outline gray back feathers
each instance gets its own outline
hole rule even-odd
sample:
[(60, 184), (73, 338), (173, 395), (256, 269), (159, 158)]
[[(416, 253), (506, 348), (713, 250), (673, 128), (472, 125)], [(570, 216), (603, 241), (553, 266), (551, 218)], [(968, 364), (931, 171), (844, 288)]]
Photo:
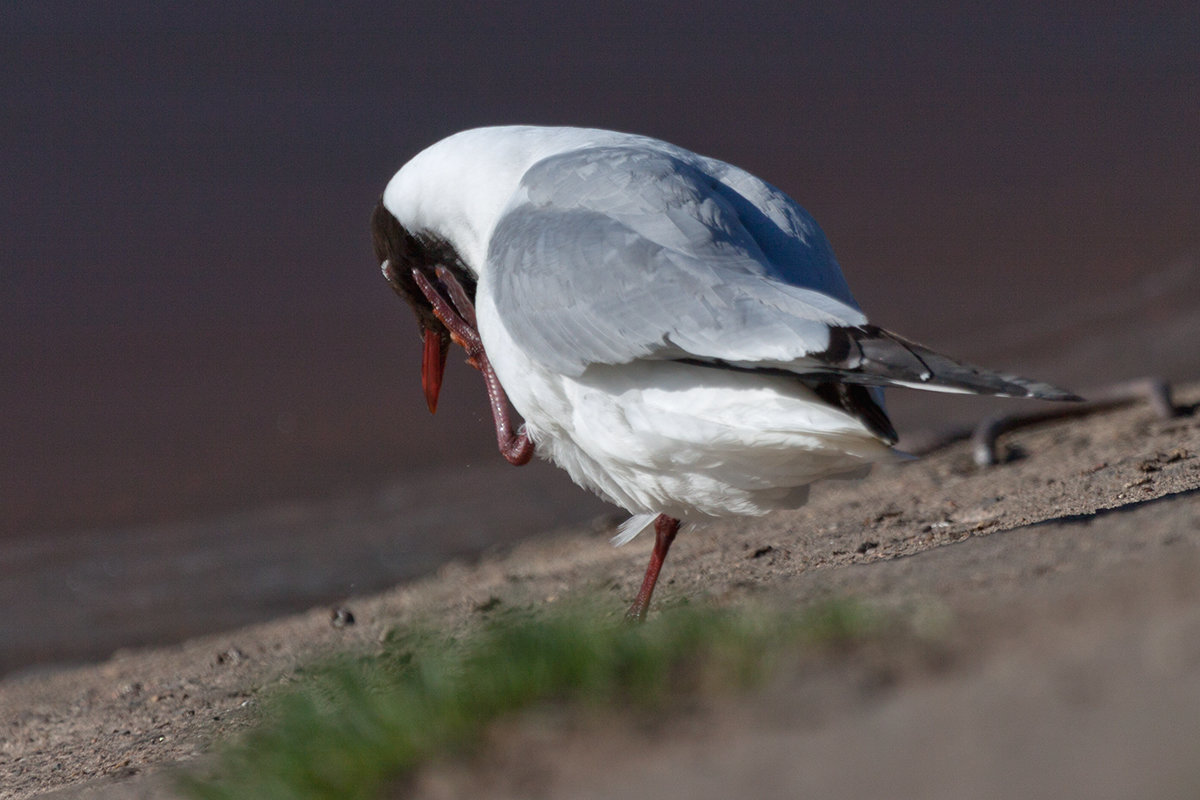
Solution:
[[(611, 147), (582, 150), (546, 159), (529, 170), (513, 203), (492, 234), (486, 278), (511, 336), (527, 353), (553, 369), (576, 376), (591, 363), (624, 363), (635, 359), (697, 356), (735, 361), (790, 361), (827, 347), (830, 327), (866, 323), (851, 298), (823, 234), (807, 214), (779, 192), (774, 194), (795, 219), (810, 222), (805, 240), (784, 231), (747, 198), (707, 172), (672, 155), (639, 148)], [(790, 256), (784, 263), (770, 257), (766, 251)]]
[(949, 358), (869, 324), (856, 306), (824, 235), (810, 215), (779, 190), (732, 166), (681, 151), (633, 145), (587, 148), (547, 158), (529, 169), (491, 236), (485, 277), (509, 334), (528, 356), (565, 375), (579, 376), (590, 364), (622, 364), (638, 359), (673, 359), (724, 368), (790, 373), (829, 396), (828, 401), (862, 417), (883, 439), (895, 436), (871, 394), (830, 390), (830, 382), (866, 386), (890, 385), (1052, 399), (1076, 399), (1074, 395), (1044, 383), (987, 371)]

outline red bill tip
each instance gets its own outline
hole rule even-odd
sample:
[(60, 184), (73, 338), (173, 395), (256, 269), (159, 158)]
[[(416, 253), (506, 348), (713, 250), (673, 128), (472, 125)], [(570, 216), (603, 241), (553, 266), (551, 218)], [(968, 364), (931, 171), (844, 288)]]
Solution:
[(424, 342), (422, 364), (422, 386), (430, 413), (436, 413), (437, 404), (449, 348), (449, 343), (440, 331), (428, 327), (424, 332)]

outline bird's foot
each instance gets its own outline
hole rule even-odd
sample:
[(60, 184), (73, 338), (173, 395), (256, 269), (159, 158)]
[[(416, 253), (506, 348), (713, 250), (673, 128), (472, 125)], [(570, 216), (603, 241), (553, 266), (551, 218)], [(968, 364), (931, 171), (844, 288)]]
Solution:
[(418, 287), (430, 303), (434, 314), (449, 332), (452, 340), (466, 351), (469, 364), (482, 371), (485, 356), (482, 340), (478, 332), (474, 306), (463, 287), (448, 269), (439, 265), (436, 271), (439, 281), (449, 297), (441, 293), (418, 268), (413, 268), (412, 275)]
[(436, 270), (437, 278), (449, 297), (441, 294), (418, 268), (411, 270), (414, 280), (431, 305), (435, 315), (449, 331), (452, 340), (465, 349), (468, 363), (483, 374), (489, 397), (500, 452), (510, 463), (519, 466), (529, 462), (534, 454), (534, 443), (522, 426), (514, 433), (509, 419), (507, 397), (488, 358), (478, 329), (475, 308), (464, 288), (447, 268), (439, 265)]

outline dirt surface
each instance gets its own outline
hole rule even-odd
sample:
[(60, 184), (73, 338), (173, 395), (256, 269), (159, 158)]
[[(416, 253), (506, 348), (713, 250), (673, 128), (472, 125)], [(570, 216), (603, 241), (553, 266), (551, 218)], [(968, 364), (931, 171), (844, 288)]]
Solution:
[[(867, 796), (986, 797), (1195, 797), (1200, 787), (1200, 417), (1159, 418), (1144, 405), (1014, 432), (1004, 437), (1005, 464), (977, 469), (964, 442), (946, 447), (915, 463), (880, 469), (866, 481), (824, 483), (806, 508), (751, 523), (730, 521), (689, 529), (679, 536), (655, 603), (705, 598), (718, 603), (766, 602), (793, 605), (828, 596), (852, 596), (902, 611), (920, 633), (800, 661), (750, 697), (711, 699), (655, 722), (536, 711), (496, 727), (482, 753), (469, 761), (434, 765), (396, 790), (398, 796), (589, 797)], [(650, 540), (613, 550), (610, 526), (599, 523), (526, 543), (473, 564), (452, 563), (430, 578), (348, 603), (357, 624), (335, 628), (327, 608), (166, 648), (121, 652), (101, 665), (12, 676), (0, 684), (0, 794), (5, 797), (170, 797), (164, 767), (189, 762), (252, 720), (259, 689), (288, 678), (297, 665), (335, 650), (372, 649), (384, 633), (413, 619), (435, 620), (448, 627), (469, 625), (493, 607), (547, 603), (577, 591), (610, 591), (616, 615), (637, 588)], [(1181, 405), (1200, 401), (1200, 386), (1178, 393)]]

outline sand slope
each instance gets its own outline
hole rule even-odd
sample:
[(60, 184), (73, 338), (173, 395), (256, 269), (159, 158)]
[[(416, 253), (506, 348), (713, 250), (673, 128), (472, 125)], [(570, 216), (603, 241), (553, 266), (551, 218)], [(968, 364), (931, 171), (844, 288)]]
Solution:
[[(1159, 418), (1143, 406), (1018, 431), (1004, 438), (1008, 462), (984, 471), (973, 466), (964, 443), (946, 447), (912, 465), (882, 469), (862, 483), (825, 483), (806, 508), (750, 524), (723, 522), (680, 534), (656, 601), (685, 597), (797, 604), (832, 595), (853, 595), (928, 620), (928, 638), (870, 645), (799, 664), (750, 697), (708, 701), (654, 725), (539, 712), (505, 724), (471, 763), (432, 766), (399, 791), (430, 797), (625, 797), (635, 793), (666, 797), (797, 796), (1051, 797), (1194, 796), (1200, 788), (1200, 454), (1200, 417)], [(255, 692), (304, 661), (334, 650), (373, 647), (382, 633), (415, 617), (465, 626), (494, 606), (552, 602), (572, 591), (610, 591), (616, 614), (637, 587), (649, 540), (616, 551), (607, 544), (608, 530), (599, 525), (545, 537), (474, 564), (450, 564), (433, 577), (350, 603), (358, 624), (334, 629), (327, 609), (159, 649), (124, 652), (98, 666), (11, 677), (0, 684), (0, 783), (5, 797), (164, 797), (161, 766), (191, 759), (253, 717)], [(1176, 399), (1185, 405), (1200, 399), (1195, 386)]]

